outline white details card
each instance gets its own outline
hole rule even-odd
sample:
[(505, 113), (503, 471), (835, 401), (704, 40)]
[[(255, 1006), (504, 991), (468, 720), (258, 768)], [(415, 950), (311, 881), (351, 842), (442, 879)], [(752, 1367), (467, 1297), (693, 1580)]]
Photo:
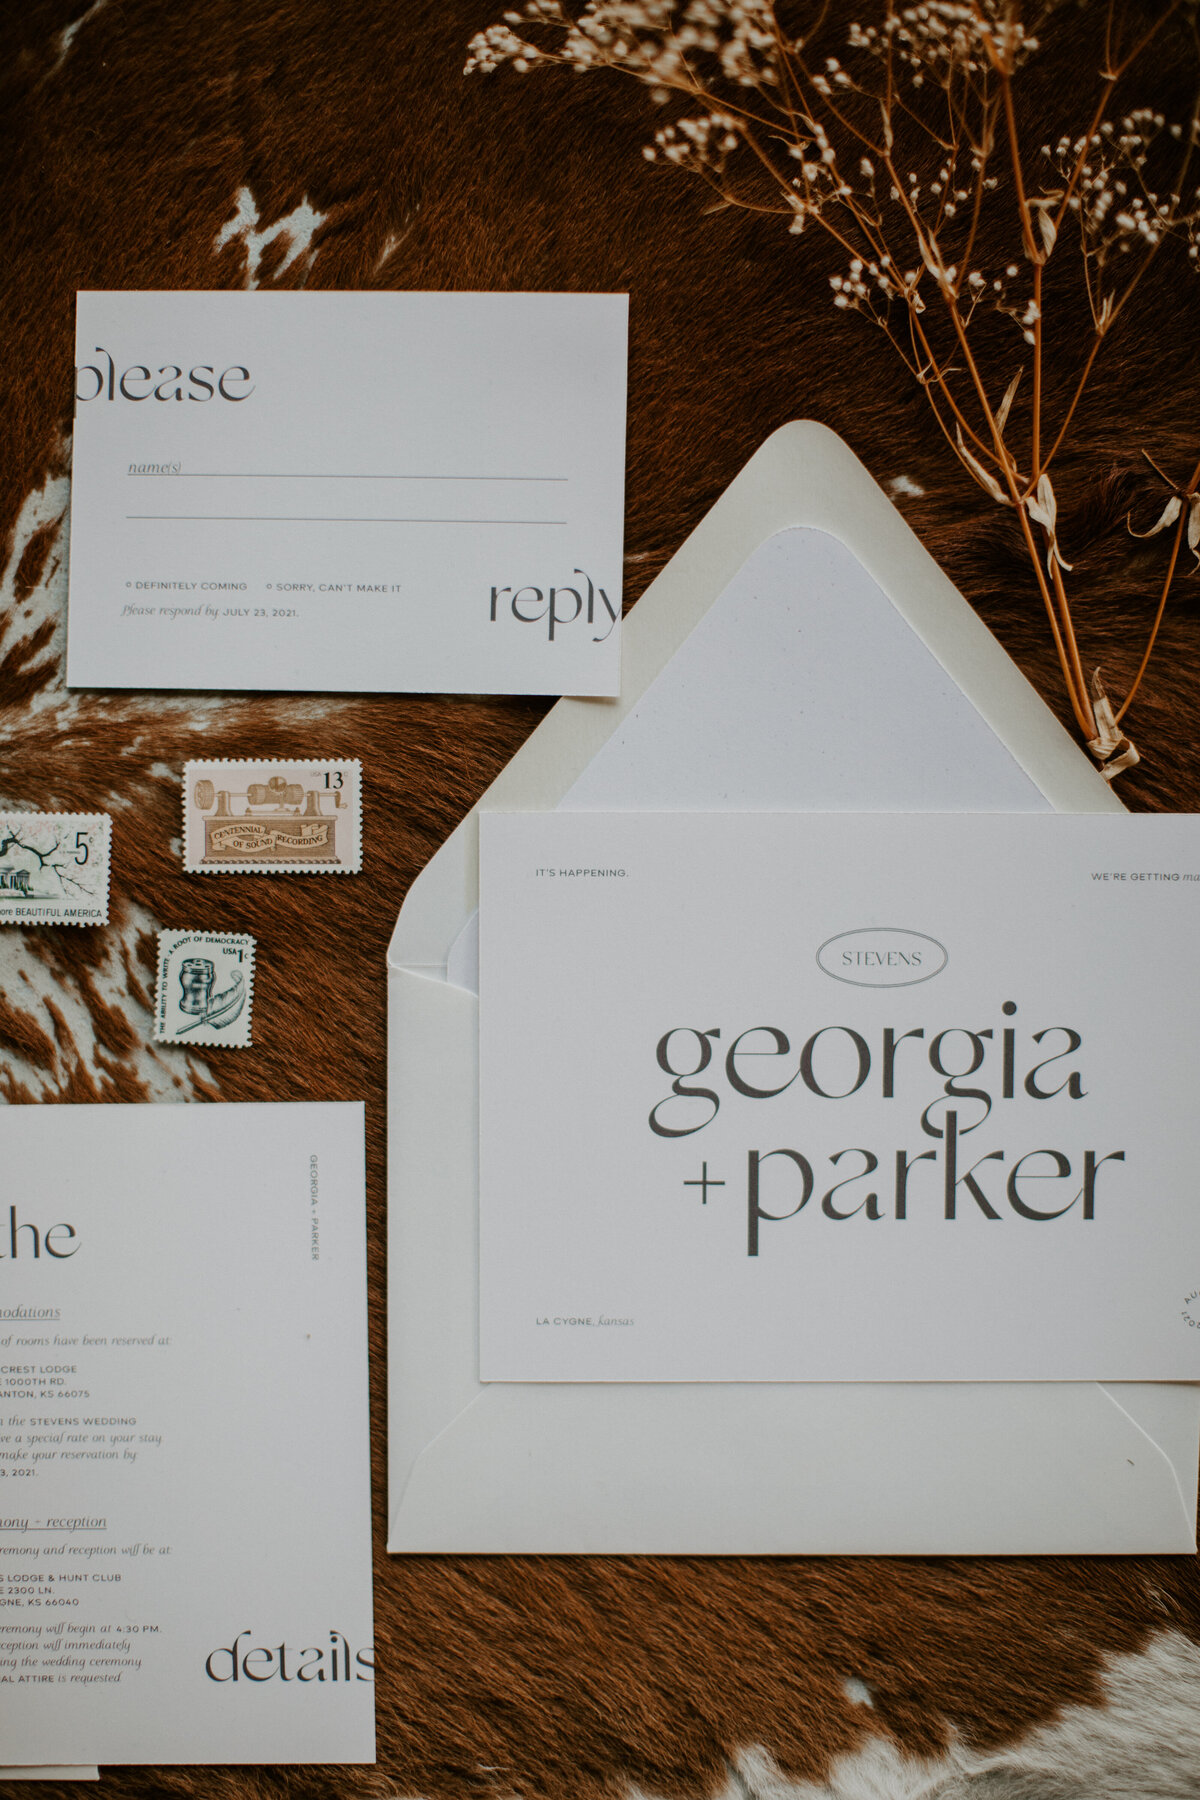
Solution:
[(360, 1104), (265, 1104), (17, 1106), (0, 1113), (6, 1196), (0, 1217), (0, 1736), (8, 1762), (146, 1763), (373, 1762), (374, 1736), (362, 1110)]
[(628, 297), (585, 293), (89, 292), (78, 295), (67, 681), (85, 687), (467, 692), (614, 695), (619, 692)]
[(482, 816), (480, 1010), (481, 1378), (512, 1381), (1200, 1380), (1200, 1110), (1196, 1105), (1200, 1000), (1200, 830), (1193, 816), (535, 814)]

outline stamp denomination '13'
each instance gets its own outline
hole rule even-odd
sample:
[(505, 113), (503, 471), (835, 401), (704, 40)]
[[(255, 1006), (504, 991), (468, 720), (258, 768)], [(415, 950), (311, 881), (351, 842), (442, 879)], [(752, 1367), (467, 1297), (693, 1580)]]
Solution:
[(185, 869), (202, 873), (352, 873), (361, 870), (361, 765), (353, 760), (256, 761), (247, 759), (194, 762), (185, 765), (183, 784), (183, 844)]

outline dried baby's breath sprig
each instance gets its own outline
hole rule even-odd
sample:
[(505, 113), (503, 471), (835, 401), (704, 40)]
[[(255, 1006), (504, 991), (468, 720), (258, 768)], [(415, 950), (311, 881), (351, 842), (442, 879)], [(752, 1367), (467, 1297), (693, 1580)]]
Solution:
[[(826, 4), (816, 0), (809, 24), (767, 0), (527, 0), (469, 43), (467, 72), (563, 66), (582, 72), (608, 68), (637, 78), (668, 113), (644, 155), (699, 176), (727, 204), (776, 215), (794, 236), (818, 228), (838, 243), (846, 261), (829, 280), (834, 307), (860, 313), (883, 331), (925, 392), (946, 442), (980, 489), (1015, 513), (1044, 606), (1075, 720), (1107, 777), (1138, 759), (1119, 726), (1153, 650), (1184, 536), (1200, 551), (1200, 472), (1171, 498), (1153, 532), (1176, 526), (1175, 548), (1142, 665), (1121, 707), (1114, 710), (1097, 675), (1086, 677), (1064, 578), (1072, 569), (1060, 546), (1052, 469), (1092, 379), (1100, 350), (1162, 246), (1177, 240), (1193, 264), (1200, 263), (1200, 106), (1179, 121), (1125, 99), (1131, 73), (1163, 45), (1172, 20), (1195, 49), (1197, 0), (1164, 0), (1134, 22), (1115, 0), (926, 0), (906, 7), (884, 0), (833, 43)], [(1077, 39), (1088, 29), (1098, 71), (1093, 91), (1064, 93), (1062, 130), (1045, 145), (1026, 146), (1017, 129), (1012, 86), (1061, 9)], [(1047, 309), (1080, 319), (1078, 360), (1057, 418), (1046, 416), (1044, 335)], [(984, 379), (1001, 331), (1013, 330), (1017, 359), (1000, 395)]]

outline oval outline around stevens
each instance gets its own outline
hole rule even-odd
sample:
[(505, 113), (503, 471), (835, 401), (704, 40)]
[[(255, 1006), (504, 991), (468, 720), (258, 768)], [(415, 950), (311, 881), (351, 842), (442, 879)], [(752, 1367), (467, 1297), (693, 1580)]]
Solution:
[[(904, 987), (922, 984), (943, 972), (949, 961), (948, 951), (942, 943), (929, 935), (901, 927), (869, 927), (855, 929), (836, 934), (822, 943), (816, 953), (817, 964), (828, 977), (843, 983), (871, 989)], [(894, 935), (934, 946), (941, 953), (941, 963), (929, 972), (910, 979), (896, 980), (862, 981), (834, 971), (825, 965), (821, 958), (829, 946), (849, 938), (877, 936), (883, 934)]]

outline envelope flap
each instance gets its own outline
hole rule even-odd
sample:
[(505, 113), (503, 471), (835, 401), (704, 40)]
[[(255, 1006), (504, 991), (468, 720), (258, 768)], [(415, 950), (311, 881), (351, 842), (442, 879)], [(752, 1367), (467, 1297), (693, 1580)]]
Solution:
[[(1092, 1552), (1189, 1551), (1194, 1546), (1195, 1510), (1184, 1501), (1171, 1465), (1105, 1389), (1092, 1384), (876, 1385), (496, 1385), (450, 1422), (415, 1461), (403, 1497), (405, 1551), (511, 1552), (781, 1554), (802, 1546), (806, 1554), (970, 1555)], [(476, 1491), (486, 1470), (486, 1506)]]
[(1179, 1491), (1181, 1505), (1192, 1522), (1193, 1536), (1197, 1505), (1196, 1459), (1200, 1428), (1200, 1384), (1162, 1383), (1100, 1384), (1112, 1404), (1120, 1409), (1142, 1432), (1171, 1470)]
[[(904, 520), (847, 446), (825, 427), (806, 421), (783, 426), (761, 447), (633, 609), (625, 625), (622, 696), (618, 701), (565, 699), (559, 702), (485, 793), (480, 808), (534, 811), (559, 805), (640, 704), (650, 688), (755, 552), (772, 536), (796, 526), (830, 534), (866, 572), (907, 626), (950, 678), (957, 703), (974, 711), (1051, 807), (1071, 811), (1124, 811), (1119, 801), (917, 539)], [(450, 947), (469, 918), (478, 898), (477, 806), (416, 879), (403, 906), (388, 952), (392, 966), (444, 966)], [(763, 644), (759, 669), (774, 666)], [(751, 643), (745, 668), (754, 667)], [(880, 795), (863, 796), (878, 807)]]

